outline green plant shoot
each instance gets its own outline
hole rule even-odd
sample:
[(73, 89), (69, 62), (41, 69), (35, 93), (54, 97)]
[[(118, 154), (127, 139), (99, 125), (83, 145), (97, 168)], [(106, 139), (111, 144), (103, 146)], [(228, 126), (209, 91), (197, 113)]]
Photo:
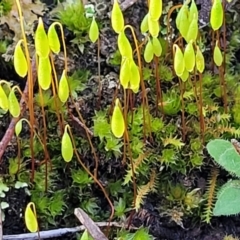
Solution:
[(99, 37), (99, 31), (97, 23), (95, 19), (95, 17), (93, 17), (92, 20), (89, 31), (89, 37), (91, 41), (91, 42), (95, 43)]
[(118, 0), (114, 0), (113, 9), (112, 8), (111, 19), (111, 24), (114, 31), (119, 34), (119, 33), (123, 31), (124, 25), (124, 18), (122, 12), (118, 3)]
[(60, 51), (60, 43), (58, 35), (55, 28), (56, 23), (52, 23), (54, 24), (51, 24), (48, 30), (48, 35), (47, 33), (48, 38), (49, 46), (52, 52), (55, 52), (53, 53), (58, 54)]
[(61, 102), (64, 103), (66, 102), (69, 96), (69, 87), (66, 75), (65, 70), (64, 70), (60, 79), (59, 83), (58, 92), (58, 96)]
[(28, 203), (28, 204), (26, 208), (24, 217), (26, 226), (29, 231), (33, 233), (38, 231), (38, 225), (36, 213), (35, 204), (32, 202)]

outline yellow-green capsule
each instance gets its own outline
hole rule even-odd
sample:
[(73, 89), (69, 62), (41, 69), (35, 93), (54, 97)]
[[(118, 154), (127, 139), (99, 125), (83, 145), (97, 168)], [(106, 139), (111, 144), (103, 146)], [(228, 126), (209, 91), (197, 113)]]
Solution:
[(50, 61), (48, 57), (46, 58), (39, 57), (38, 74), (38, 82), (40, 86), (43, 90), (46, 90), (50, 88), (51, 82), (51, 65)]
[(21, 77), (25, 77), (27, 75), (28, 71), (28, 66), (26, 58), (21, 46), (21, 44), (23, 40), (19, 40), (15, 48), (14, 53), (14, 67), (17, 74)]
[(196, 5), (195, 0), (192, 0), (191, 3), (189, 11), (189, 22), (190, 22), (194, 19), (192, 18), (196, 18), (198, 22), (198, 10)]
[(158, 20), (153, 20), (150, 16), (149, 14), (148, 21), (149, 33), (150, 33), (152, 37), (158, 37), (160, 29), (159, 22)]
[(89, 37), (91, 41), (91, 42), (95, 43), (99, 37), (99, 29), (97, 23), (95, 19), (95, 17), (93, 17), (92, 20), (90, 27), (89, 33)]
[(61, 102), (64, 103), (66, 102), (69, 96), (69, 87), (66, 75), (65, 70), (64, 70), (60, 79), (59, 83), (58, 92), (58, 96)]
[(61, 150), (62, 156), (65, 162), (70, 162), (72, 160), (73, 154), (73, 147), (72, 142), (67, 130), (68, 126), (67, 124), (65, 127), (64, 133), (62, 137), (61, 146)]
[(124, 89), (127, 89), (129, 84), (130, 78), (131, 69), (130, 68), (130, 61), (129, 59), (124, 57), (122, 60), (121, 64), (120, 73), (120, 77), (119, 75), (120, 82)]
[(186, 82), (187, 81), (189, 77), (189, 73), (187, 69), (185, 69), (183, 73), (180, 77), (183, 82)]
[(29, 202), (27, 206), (25, 211), (24, 218), (27, 229), (32, 233), (34, 233), (38, 231), (38, 225), (37, 218), (36, 214), (35, 205), (33, 202)]
[(192, 42), (191, 40), (187, 45), (184, 52), (184, 57), (185, 67), (187, 71), (192, 72), (195, 66), (196, 58), (195, 60), (196, 56), (195, 58), (195, 53)]
[(178, 14), (176, 19), (176, 23), (177, 27), (180, 32), (180, 33), (185, 39), (187, 36), (187, 34), (189, 27), (190, 24), (188, 16), (189, 16), (189, 10), (187, 5), (185, 3), (181, 8)]
[(15, 128), (15, 133), (17, 137), (18, 137), (22, 130), (22, 119), (21, 119), (16, 123)]
[(159, 57), (161, 56), (162, 52), (162, 47), (160, 42), (158, 38), (154, 37), (153, 36), (152, 41), (153, 51), (156, 56)]
[(129, 58), (129, 59), (132, 58), (133, 52), (132, 53), (132, 48), (130, 43), (126, 36), (124, 31), (123, 31), (119, 33), (118, 38), (118, 45), (119, 51), (123, 58), (124, 57)]
[(185, 65), (184, 58), (182, 51), (177, 44), (174, 44), (173, 47), (175, 51), (174, 60), (174, 69), (176, 73), (176, 74), (180, 78), (183, 73), (185, 69)]
[(153, 59), (154, 55), (154, 51), (152, 42), (151, 42), (150, 38), (149, 38), (144, 50), (144, 60), (148, 63), (150, 63)]
[(122, 12), (118, 3), (118, 0), (114, 0), (113, 9), (112, 8), (111, 19), (111, 24), (114, 31), (119, 34), (122, 30), (123, 32), (124, 24), (124, 18)]
[(43, 22), (41, 16), (39, 19), (38, 26), (35, 33), (35, 47), (37, 55), (42, 58), (47, 58), (49, 54), (50, 50), (49, 45), (48, 38), (44, 28)]
[(60, 51), (60, 43), (58, 35), (55, 28), (55, 24), (53, 24), (55, 23), (51, 24), (48, 30), (48, 35), (47, 33), (48, 38), (49, 46), (52, 52), (55, 52), (53, 53), (58, 54)]
[(223, 61), (223, 57), (220, 49), (218, 45), (218, 41), (217, 40), (214, 48), (214, 52), (213, 56), (214, 62), (218, 67), (222, 65)]
[(121, 108), (120, 109), (120, 104), (119, 99), (116, 99), (115, 104), (111, 121), (111, 128), (112, 132), (115, 137), (120, 138), (123, 136), (125, 129), (125, 124)]
[(201, 73), (203, 73), (203, 72), (205, 68), (205, 62), (204, 57), (198, 46), (197, 45), (196, 58), (196, 66), (197, 70)]
[(197, 38), (198, 34), (198, 22), (196, 18), (197, 17), (194, 17), (189, 26), (189, 27), (186, 38), (184, 39), (188, 42), (191, 41), (195, 42)]
[(210, 23), (214, 31), (218, 30), (222, 25), (223, 23), (223, 9), (222, 5), (221, 0), (214, 0), (213, 3), (211, 10), (210, 17)]
[(148, 18), (149, 14), (147, 13), (144, 17), (141, 23), (140, 28), (142, 34), (147, 32), (149, 30), (148, 23)]
[(138, 92), (140, 85), (140, 76), (139, 67), (138, 67), (133, 59), (131, 59), (130, 62), (130, 66), (131, 72), (130, 77), (131, 75), (130, 80), (130, 87), (133, 91), (134, 93)]
[(2, 85), (0, 83), (0, 108), (4, 110), (4, 111), (8, 111), (9, 109), (9, 103), (8, 98), (4, 90), (3, 89)]
[(12, 88), (10, 92), (8, 97), (9, 107), (9, 111), (12, 116), (16, 118), (20, 116), (21, 111), (20, 109), (20, 105), (17, 98), (15, 94), (14, 88)]
[(160, 16), (161, 18), (162, 12), (162, 0), (150, 0), (149, 7), (149, 13), (152, 19), (156, 21), (159, 20)]

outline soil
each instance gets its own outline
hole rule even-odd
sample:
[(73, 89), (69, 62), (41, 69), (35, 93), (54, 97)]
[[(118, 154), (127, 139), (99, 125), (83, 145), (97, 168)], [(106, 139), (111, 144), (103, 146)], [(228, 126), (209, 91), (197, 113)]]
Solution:
[[(156, 194), (151, 194), (146, 200), (141, 210), (133, 215), (132, 222), (132, 226), (138, 227), (145, 226), (149, 228), (150, 232), (156, 239), (163, 240), (221, 240), (227, 235), (240, 236), (240, 216), (228, 217), (213, 217), (210, 224), (203, 223), (190, 217), (183, 218), (182, 225), (170, 220), (170, 216), (161, 216), (161, 212), (156, 207), (160, 197)], [(90, 70), (91, 74), (88, 80), (87, 86), (80, 95), (81, 101), (81, 111), (85, 120), (87, 125), (91, 126), (94, 110), (99, 107), (97, 88), (98, 84), (97, 69), (97, 50), (95, 45), (86, 42), (84, 54), (80, 52), (71, 42), (73, 36), (66, 28), (66, 39), (69, 56), (69, 61), (70, 73), (77, 69), (86, 69)], [(111, 104), (113, 95), (115, 90), (119, 72), (119, 67), (114, 66), (109, 63), (109, 59), (111, 55), (116, 49), (116, 35), (110, 27), (110, 23), (108, 15), (112, 6), (109, 2), (107, 9), (98, 16), (101, 20), (104, 26), (101, 31), (101, 76), (103, 85), (101, 103), (103, 107)], [(9, 207), (5, 212), (5, 220), (3, 223), (3, 231), (4, 235), (13, 234), (18, 234), (27, 232), (24, 222), (23, 216), (26, 205), (30, 199), (29, 195), (22, 189), (11, 188), (3, 200), (9, 203)], [(103, 159), (107, 156), (103, 156), (99, 152), (100, 158), (99, 174), (102, 182), (107, 182), (109, 177), (120, 176), (126, 171), (117, 160), (111, 159), (107, 162)], [(139, 0), (123, 13), (127, 22), (134, 26), (138, 26), (143, 17), (147, 11), (146, 5), (146, 1)], [(25, 81), (18, 77), (14, 71), (12, 66), (8, 64), (1, 58), (0, 69), (0, 77), (10, 81), (13, 80), (19, 84), (23, 90)], [(206, 184), (209, 168), (206, 167), (200, 171), (196, 169), (187, 176), (187, 180), (194, 179), (194, 185), (201, 188), (201, 183)], [(6, 150), (3, 161), (0, 166), (0, 171), (2, 175), (6, 174), (8, 166), (7, 161), (10, 158), (15, 156), (17, 152), (16, 144), (13, 139), (12, 143)], [(198, 6), (201, 10), (200, 12), (201, 24), (205, 25), (208, 21), (210, 1), (197, 0)], [(2, 138), (6, 130), (11, 119), (5, 116), (0, 119), (1, 123), (0, 128), (0, 137)], [(67, 174), (70, 172), (66, 171), (62, 171), (58, 184), (67, 189), (69, 184)], [(74, 207), (80, 202), (72, 192), (68, 199), (67, 205)], [(103, 195), (98, 189), (92, 188), (93, 196), (99, 197), (102, 206), (106, 205)], [(63, 228), (66, 227), (66, 220), (58, 218), (56, 226), (49, 226), (49, 229)], [(83, 129), (82, 129), (72, 121), (71, 124), (74, 130), (79, 136), (86, 137)], [(76, 234), (71, 234), (61, 237), (51, 239), (76, 239)], [(92, 168), (92, 158), (86, 154), (83, 160)], [(46, 25), (50, 25), (51, 21), (47, 12), (43, 18)], [(78, 225), (73, 214), (67, 219), (72, 218), (71, 223)], [(58, 66), (61, 70), (61, 59), (58, 59)], [(0, 28), (6, 32), (5, 26), (1, 25)], [(176, 176), (176, 179), (180, 179), (185, 176)], [(136, 33), (140, 38), (140, 32)], [(178, 1), (173, 1), (175, 5)], [(111, 168), (111, 173), (107, 170)], [(221, 175), (225, 178), (225, 173)]]

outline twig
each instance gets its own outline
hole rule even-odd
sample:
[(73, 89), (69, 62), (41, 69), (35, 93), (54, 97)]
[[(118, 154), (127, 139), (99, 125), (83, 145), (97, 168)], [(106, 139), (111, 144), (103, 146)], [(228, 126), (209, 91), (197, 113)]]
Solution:
[[(18, 121), (20, 117), (16, 118), (12, 118), (12, 119), (7, 130), (0, 143), (0, 164), (2, 161), (2, 157), (8, 145), (11, 140), (14, 133), (15, 126)], [(23, 113), (26, 109), (26, 102), (28, 99), (28, 82), (26, 82), (25, 89), (24, 87), (23, 95), (20, 101), (21, 115), (23, 114)], [(34, 85), (36, 78), (36, 61), (34, 60), (32, 60), (32, 77), (33, 85)], [(34, 57), (33, 59), (35, 59)]]
[(78, 208), (77, 207), (74, 211), (75, 216), (77, 217), (79, 221), (83, 224), (88, 231), (91, 236), (92, 236), (94, 240), (108, 240), (108, 239), (102, 232), (97, 225), (82, 209)]
[[(83, 231), (86, 229), (85, 226), (81, 225), (83, 226), (79, 226), (71, 228), (63, 228), (52, 230), (45, 231), (41, 231), (39, 232), (41, 240), (42, 239), (46, 239), (60, 237), (70, 233), (71, 234), (78, 232)], [(38, 234), (36, 233), (24, 233), (26, 234), (10, 235), (4, 235), (2, 239), (5, 240), (38, 240)], [(119, 227), (123, 227), (123, 225), (116, 222), (109, 222), (111, 223), (105, 222), (96, 222), (95, 224), (99, 227), (104, 227), (108, 226), (109, 223), (111, 225), (109, 226)]]

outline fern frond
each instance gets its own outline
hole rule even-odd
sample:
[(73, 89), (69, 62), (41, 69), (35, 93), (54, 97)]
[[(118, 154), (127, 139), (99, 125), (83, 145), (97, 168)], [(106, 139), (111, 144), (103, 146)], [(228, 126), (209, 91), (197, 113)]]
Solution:
[[(138, 170), (141, 165), (146, 159), (146, 157), (150, 154), (148, 153), (141, 153), (143, 154), (139, 154), (139, 156), (135, 159), (133, 159), (133, 164), (134, 172), (137, 176), (138, 174)], [(132, 179), (133, 173), (131, 164), (128, 165), (129, 169), (128, 168), (127, 173), (124, 178), (124, 181), (123, 185), (125, 185), (129, 183), (130, 182), (132, 182)]]
[(202, 217), (204, 222), (208, 223), (209, 224), (212, 217), (213, 208), (215, 203), (216, 197), (217, 187), (217, 177), (219, 173), (219, 169), (218, 168), (214, 168), (211, 172), (210, 177), (208, 181), (206, 196), (207, 201), (205, 207), (204, 212)]
[(156, 171), (154, 169), (151, 174), (150, 180), (147, 184), (143, 185), (138, 188), (137, 194), (135, 202), (135, 208), (137, 212), (140, 208), (140, 205), (143, 204), (144, 199), (147, 195), (150, 192), (154, 192), (156, 189), (156, 179), (157, 179), (156, 175)]
[(178, 140), (176, 135), (176, 137), (171, 137), (170, 135), (170, 137), (163, 139), (162, 139), (164, 147), (165, 147), (170, 144), (171, 145), (175, 146), (178, 150), (179, 149), (185, 145), (179, 138)]

